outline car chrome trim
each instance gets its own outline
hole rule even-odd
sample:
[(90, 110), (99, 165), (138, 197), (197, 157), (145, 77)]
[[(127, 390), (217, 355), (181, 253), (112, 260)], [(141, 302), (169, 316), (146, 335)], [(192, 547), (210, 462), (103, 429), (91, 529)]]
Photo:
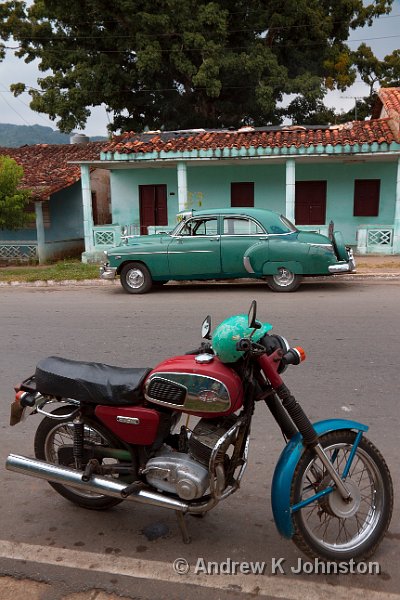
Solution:
[(180, 251), (169, 251), (168, 254), (181, 254), (198, 253), (213, 253), (213, 251), (211, 250), (184, 250)]
[(102, 266), (100, 268), (100, 278), (106, 280), (111, 280), (115, 279), (117, 267)]
[(245, 270), (249, 273), (255, 273), (251, 265), (250, 258), (247, 256), (246, 255), (243, 259), (243, 263)]
[(339, 263), (334, 265), (330, 265), (328, 268), (329, 272), (333, 274), (337, 273), (341, 273), (350, 272), (353, 270), (350, 264), (348, 263)]
[(267, 238), (270, 234), (259, 232), (260, 233), (248, 234), (239, 234), (225, 233), (221, 234), (221, 237), (225, 238), (230, 237), (236, 238), (241, 237), (251, 237), (261, 239)]

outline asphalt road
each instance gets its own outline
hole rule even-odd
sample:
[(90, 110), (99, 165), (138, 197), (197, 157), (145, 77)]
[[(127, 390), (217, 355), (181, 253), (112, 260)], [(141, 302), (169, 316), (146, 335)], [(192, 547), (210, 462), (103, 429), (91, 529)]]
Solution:
[[(1, 338), (0, 369), (0, 574), (50, 583), (51, 591), (45, 585), (42, 597), (51, 600), (86, 589), (96, 588), (133, 598), (180, 599), (189, 595), (194, 598), (233, 598), (257, 593), (272, 598), (329, 598), (361, 597), (366, 589), (393, 595), (400, 591), (398, 560), (400, 534), (399, 508), (396, 502), (389, 533), (373, 559), (379, 562), (381, 574), (293, 574), (290, 569), (297, 565), (300, 553), (292, 543), (280, 538), (273, 523), (269, 497), (273, 470), (283, 445), (279, 431), (263, 407), (258, 405), (253, 427), (249, 466), (240, 491), (213, 510), (205, 519), (188, 518), (193, 544), (183, 545), (173, 512), (125, 502), (107, 513), (81, 510), (57, 495), (45, 482), (6, 471), (3, 466), (8, 452), (33, 455), (32, 443), (38, 415), (14, 428), (9, 428), (9, 405), (13, 397), (13, 385), (33, 372), (36, 362), (47, 354), (124, 366), (151, 366), (166, 357), (185, 352), (199, 344), (202, 319), (210, 312), (214, 325), (229, 315), (247, 312), (251, 299), (258, 301), (258, 319), (271, 322), (275, 332), (283, 335), (294, 345), (302, 345), (309, 355), (305, 363), (287, 372), (286, 381), (313, 421), (336, 416), (359, 420), (371, 426), (368, 435), (384, 454), (392, 473), (396, 496), (399, 491), (398, 445), (399, 433), (399, 328), (400, 281), (359, 282), (306, 283), (294, 294), (273, 294), (262, 284), (239, 284), (167, 286), (146, 296), (130, 296), (117, 287), (63, 288), (0, 288), (0, 326)], [(267, 569), (261, 583), (254, 575), (232, 576), (220, 582), (216, 576), (176, 576), (171, 563), (182, 556), (193, 566), (201, 556), (207, 561), (266, 561)], [(273, 559), (284, 558), (285, 574), (270, 575)]]

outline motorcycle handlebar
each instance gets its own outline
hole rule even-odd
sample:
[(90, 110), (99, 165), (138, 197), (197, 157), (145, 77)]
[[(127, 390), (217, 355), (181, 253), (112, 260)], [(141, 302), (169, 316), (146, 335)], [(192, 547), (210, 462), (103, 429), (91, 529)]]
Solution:
[[(273, 349), (280, 354), (280, 362), (283, 368), (289, 365), (297, 365), (304, 361), (306, 357), (304, 349), (300, 347), (292, 347), (294, 348), (289, 348), (287, 352), (283, 354), (283, 350), (279, 349)], [(264, 351), (267, 355), (271, 354), (265, 346), (261, 344), (254, 343), (251, 339), (247, 338), (242, 338), (237, 342), (236, 347), (238, 351), (248, 352), (252, 349), (260, 351), (260, 349)]]

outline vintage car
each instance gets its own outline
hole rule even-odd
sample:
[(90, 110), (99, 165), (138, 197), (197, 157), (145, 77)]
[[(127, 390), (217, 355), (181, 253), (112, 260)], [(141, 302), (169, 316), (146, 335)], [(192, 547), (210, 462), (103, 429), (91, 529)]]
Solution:
[(340, 232), (335, 232), (331, 239), (316, 232), (300, 231), (285, 217), (269, 210), (249, 208), (227, 208), (221, 209), (191, 211), (183, 214), (181, 220), (171, 232), (132, 237), (128, 237), (118, 246), (106, 252), (107, 262), (100, 268), (100, 276), (104, 279), (112, 279), (119, 274), (122, 286), (127, 292), (136, 294), (149, 292), (152, 287), (164, 284), (170, 280), (199, 280), (249, 278), (264, 279), (272, 290), (280, 292), (291, 292), (297, 289), (304, 276), (327, 275), (354, 271), (355, 265), (351, 249), (345, 246)]

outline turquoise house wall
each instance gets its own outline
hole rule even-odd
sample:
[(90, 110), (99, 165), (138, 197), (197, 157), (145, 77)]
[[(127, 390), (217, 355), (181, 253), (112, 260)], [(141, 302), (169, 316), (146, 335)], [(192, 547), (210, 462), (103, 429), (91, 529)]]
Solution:
[(254, 203), (257, 208), (267, 208), (274, 211), (281, 212), (285, 210), (285, 164), (257, 165), (246, 164), (230, 165), (221, 164), (207, 167), (188, 167), (188, 208), (200, 209), (205, 208), (223, 208), (231, 205), (231, 183), (238, 182), (254, 182)]
[(0, 230), (0, 241), (4, 241), (9, 242), (19, 241), (36, 242), (37, 239), (36, 228), (35, 226), (31, 229), (6, 230)]
[[(60, 191), (52, 196), (49, 203), (50, 221), (50, 227), (45, 227), (45, 236), (46, 242), (74, 239), (83, 239), (83, 215), (81, 185), (79, 182), (70, 187)], [(12, 231), (8, 230), (0, 230), (0, 240), (7, 241), (37, 241), (36, 227), (29, 229), (20, 229)]]
[(81, 183), (79, 181), (73, 185), (58, 192), (52, 196), (49, 203), (50, 219), (50, 227), (45, 229), (45, 236), (46, 242), (59, 241), (75, 239), (83, 239), (84, 235), (83, 222), (83, 213)]
[[(220, 164), (216, 166), (208, 166), (200, 167), (187, 165), (187, 180), (188, 194), (187, 209), (216, 208), (230, 205), (230, 182), (255, 181), (255, 205), (260, 208), (267, 208), (281, 212), (285, 210), (285, 165), (226, 165)], [(122, 225), (134, 223), (139, 223), (139, 185), (158, 184), (167, 184), (168, 219), (170, 227), (176, 223), (176, 215), (178, 211), (178, 195), (177, 170), (173, 168), (118, 170), (111, 171), (110, 183), (111, 187), (112, 209), (112, 222)]]
[[(296, 181), (327, 180), (326, 226), (332, 219), (336, 229), (342, 231), (346, 243), (355, 245), (357, 227), (363, 225), (388, 225), (393, 224), (396, 188), (396, 176), (397, 164), (394, 160), (390, 162), (351, 163), (347, 164), (338, 161), (334, 163), (312, 162), (306, 164), (296, 162)], [(256, 164), (239, 160), (237, 165), (220, 163), (201, 166), (192, 166), (187, 164), (188, 209), (219, 208), (230, 205), (231, 182), (254, 182), (255, 198), (255, 206), (285, 213), (286, 207), (286, 163)], [(168, 218), (170, 227), (175, 225), (178, 206), (177, 171), (175, 167), (167, 168), (162, 167), (156, 168), (153, 162), (152, 168), (138, 168), (111, 171), (111, 190), (113, 222), (121, 225), (139, 223), (139, 185), (160, 184), (167, 184)], [(354, 191), (354, 183), (356, 179), (381, 179), (379, 216), (375, 217), (353, 217)]]
[[(397, 162), (373, 162), (360, 164), (306, 164), (296, 165), (296, 181), (327, 180), (326, 225), (332, 220), (336, 229), (342, 232), (347, 244), (356, 245), (356, 229), (362, 225), (389, 225), (393, 223), (396, 194), (396, 180)], [(354, 183), (355, 179), (381, 179), (380, 193), (379, 215), (375, 217), (353, 217), (354, 197)]]
[(139, 215), (139, 185), (160, 184), (167, 184), (167, 190), (168, 220), (171, 226), (176, 223), (176, 215), (178, 211), (178, 203), (177, 172), (175, 168), (117, 170), (111, 171), (110, 178), (112, 217), (113, 223), (121, 225), (138, 224), (140, 220)]
[[(68, 256), (74, 256), (81, 253), (84, 248), (83, 214), (81, 184), (77, 183), (56, 193), (50, 198), (49, 205), (50, 226), (45, 227), (45, 243), (40, 252), (40, 261), (59, 259)], [(37, 243), (37, 237), (36, 226), (30, 229), (23, 229), (12, 231), (0, 231), (0, 241), (10, 244), (23, 247), (29, 243)], [(22, 248), (21, 253), (26, 253)]]

